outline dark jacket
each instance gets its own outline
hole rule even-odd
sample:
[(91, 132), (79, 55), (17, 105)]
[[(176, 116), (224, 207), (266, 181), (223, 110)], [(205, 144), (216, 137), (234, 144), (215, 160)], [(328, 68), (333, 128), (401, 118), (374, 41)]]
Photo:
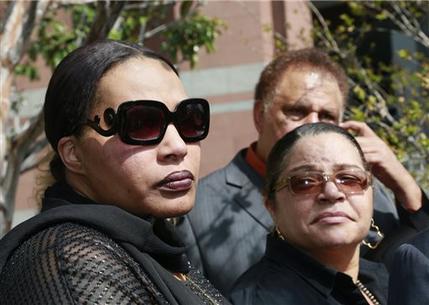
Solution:
[[(336, 271), (321, 264), (302, 251), (294, 247), (287, 242), (270, 234), (267, 238), (267, 246), (265, 255), (260, 261), (239, 278), (230, 295), (231, 303), (239, 305), (315, 305), (362, 305), (367, 303), (359, 289), (353, 282), (351, 277), (343, 273)], [(388, 275), (384, 265), (360, 259), (359, 280), (376, 298), (382, 304), (386, 304), (387, 293)]]
[(429, 230), (425, 230), (409, 241), (398, 248), (394, 254), (394, 258), (389, 270), (391, 274), (389, 288), (389, 305), (404, 305), (429, 304)]
[[(16, 227), (0, 241), (0, 305), (15, 304), (120, 304), (222, 304), (224, 300), (196, 271), (191, 270), (182, 246), (164, 221), (140, 218), (115, 206), (99, 204), (77, 194), (67, 184), (56, 184), (45, 192), (42, 213)], [(171, 272), (187, 274), (188, 280), (180, 283)]]

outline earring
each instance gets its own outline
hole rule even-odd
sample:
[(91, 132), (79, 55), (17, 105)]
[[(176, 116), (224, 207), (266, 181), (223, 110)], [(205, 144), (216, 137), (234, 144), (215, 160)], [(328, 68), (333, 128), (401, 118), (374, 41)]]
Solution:
[(274, 231), (278, 238), (282, 239), (280, 240), (285, 240), (285, 238), (276, 225)]
[(380, 229), (375, 223), (373, 218), (371, 218), (371, 226), (370, 226), (373, 231), (375, 231), (376, 235), (374, 238), (374, 242), (363, 240), (362, 243), (371, 249), (376, 249), (384, 238), (384, 234), (382, 233)]

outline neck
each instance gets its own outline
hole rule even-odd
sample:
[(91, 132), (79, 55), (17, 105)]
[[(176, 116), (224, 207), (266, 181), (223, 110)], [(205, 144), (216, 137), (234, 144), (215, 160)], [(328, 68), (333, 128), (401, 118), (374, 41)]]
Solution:
[(359, 256), (360, 250), (359, 245), (356, 246), (350, 246), (332, 249), (328, 249), (318, 250), (317, 253), (312, 252), (308, 253), (315, 259), (321, 263), (338, 271), (344, 273), (348, 275), (352, 278), (354, 282), (358, 279), (359, 265)]
[(65, 176), (67, 184), (76, 192), (80, 195), (84, 197), (88, 198), (96, 202), (98, 202), (96, 196), (95, 197), (88, 186), (88, 182), (84, 181), (85, 178), (72, 173), (66, 171), (66, 175)]
[(263, 145), (260, 144), (260, 140), (258, 140), (255, 144), (255, 152), (259, 159), (263, 161), (265, 164), (269, 151), (268, 152), (263, 149)]

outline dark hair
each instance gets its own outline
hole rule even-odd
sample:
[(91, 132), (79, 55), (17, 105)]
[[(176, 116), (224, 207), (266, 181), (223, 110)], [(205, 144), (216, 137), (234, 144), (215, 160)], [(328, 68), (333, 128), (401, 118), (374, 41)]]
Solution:
[(344, 104), (346, 103), (349, 89), (347, 77), (343, 69), (329, 57), (327, 53), (315, 48), (306, 48), (282, 53), (269, 63), (264, 69), (261, 74), (255, 89), (254, 100), (257, 101), (261, 101), (266, 105), (270, 103), (272, 99), (272, 96), (280, 80), (286, 71), (290, 68), (311, 68), (321, 72), (329, 73), (336, 79), (343, 97)]
[[(342, 136), (348, 140), (358, 151), (365, 168), (368, 169), (368, 165), (365, 159), (362, 149), (354, 137), (344, 129), (336, 125), (322, 122), (305, 124), (291, 131), (281, 138), (273, 147), (269, 154), (267, 162), (265, 190), (267, 198), (270, 199), (274, 198), (274, 188), (281, 174), (285, 167), (285, 160), (296, 143), (301, 139), (307, 136), (312, 136), (329, 133), (334, 133)], [(337, 151), (332, 153), (338, 153)]]
[[(98, 83), (102, 76), (114, 66), (131, 58), (140, 57), (147, 57), (159, 60), (164, 63), (178, 75), (177, 71), (171, 62), (155, 52), (139, 45), (120, 41), (103, 40), (76, 49), (66, 56), (55, 69), (48, 86), (43, 109), (46, 136), (54, 151), (57, 152), (58, 141), (63, 137), (73, 135), (79, 136), (91, 110), (95, 106)], [(50, 164), (50, 170), (56, 180), (62, 180), (64, 176), (64, 165), (56, 152)]]

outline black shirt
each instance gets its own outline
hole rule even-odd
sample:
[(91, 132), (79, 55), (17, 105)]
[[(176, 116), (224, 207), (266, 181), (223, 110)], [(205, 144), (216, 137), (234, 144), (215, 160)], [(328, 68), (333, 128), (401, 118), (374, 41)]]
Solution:
[[(230, 295), (233, 304), (242, 305), (250, 304), (289, 305), (312, 305), (316, 304), (320, 305), (327, 304), (331, 305), (345, 304), (349, 305), (368, 304), (361, 292), (353, 282), (351, 277), (321, 264), (303, 252), (284, 241), (270, 234), (267, 238), (267, 249), (263, 258), (238, 279)], [(384, 265), (360, 259), (360, 269), (358, 278), (369, 290), (381, 304), (386, 304), (388, 276)]]

